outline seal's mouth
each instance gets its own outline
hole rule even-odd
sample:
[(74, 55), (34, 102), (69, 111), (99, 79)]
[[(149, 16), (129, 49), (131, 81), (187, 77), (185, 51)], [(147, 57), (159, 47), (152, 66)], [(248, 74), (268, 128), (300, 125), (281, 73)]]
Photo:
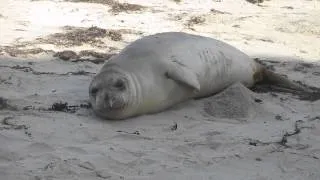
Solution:
[(112, 105), (114, 106), (109, 106), (105, 109), (108, 111), (120, 111), (124, 110), (124, 106), (122, 105), (116, 105), (118, 106)]
[(111, 115), (121, 115), (124, 111), (126, 107), (124, 100), (124, 98), (120, 96), (115, 96), (109, 97), (111, 96), (97, 97), (91, 96), (91, 100), (92, 108), (94, 111), (96, 113), (101, 116), (106, 117), (110, 116)]
[(124, 103), (116, 102), (109, 100), (105, 102), (103, 102), (103, 105), (99, 104), (99, 102), (96, 102), (95, 99), (93, 103), (92, 101), (93, 106), (92, 106), (95, 110), (103, 112), (116, 111), (124, 110), (125, 106)]
[(113, 106), (111, 109), (110, 107), (106, 108), (97, 108), (96, 106), (92, 106), (92, 108), (96, 115), (97, 115), (102, 118), (113, 119), (119, 119), (117, 118), (122, 116), (120, 115), (122, 115), (124, 111), (124, 107), (123, 106), (119, 106), (115, 107)]

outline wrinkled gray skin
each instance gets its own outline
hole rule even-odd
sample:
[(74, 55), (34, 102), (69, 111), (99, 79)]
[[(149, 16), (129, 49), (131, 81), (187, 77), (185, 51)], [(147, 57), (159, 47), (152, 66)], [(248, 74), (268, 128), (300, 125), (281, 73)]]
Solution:
[(245, 86), (250, 87), (257, 81), (262, 79), (263, 71), (261, 66), (241, 51), (223, 42), (210, 38), (178, 32), (167, 32), (144, 37), (135, 41), (122, 50), (119, 54), (107, 62), (93, 79), (89, 88), (90, 94), (90, 100), (94, 111), (97, 115), (107, 119), (123, 119), (144, 114), (156, 113), (164, 110), (188, 99), (204, 97), (214, 94), (237, 82), (242, 82)]

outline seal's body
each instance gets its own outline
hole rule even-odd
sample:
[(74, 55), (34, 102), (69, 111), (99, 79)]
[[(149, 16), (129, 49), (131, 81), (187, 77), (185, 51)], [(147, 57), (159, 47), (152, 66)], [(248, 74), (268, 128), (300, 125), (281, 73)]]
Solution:
[(143, 114), (159, 112), (174, 105), (192, 98), (199, 98), (208, 96), (216, 93), (237, 82), (240, 82), (249, 88), (256, 83), (267, 78), (277, 81), (287, 81), (282, 84), (292, 85), (287, 80), (268, 71), (258, 63), (251, 59), (245, 54), (239, 50), (223, 42), (211, 38), (179, 32), (167, 32), (144, 37), (133, 42), (105, 64), (90, 85), (90, 98), (93, 109), (98, 115), (108, 119), (122, 119)]

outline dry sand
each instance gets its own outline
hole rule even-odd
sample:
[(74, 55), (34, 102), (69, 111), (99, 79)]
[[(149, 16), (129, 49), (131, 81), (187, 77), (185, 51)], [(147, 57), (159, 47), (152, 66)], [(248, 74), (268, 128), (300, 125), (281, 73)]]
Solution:
[(117, 3), (107, 0), (94, 3), (33, 0), (0, 0), (0, 180), (56, 180), (143, 179), (194, 179), (231, 180), (235, 179), (250, 180), (320, 180), (320, 101), (301, 100), (293, 95), (274, 92), (256, 93), (236, 84), (219, 94), (205, 99), (189, 101), (161, 113), (137, 117), (122, 121), (108, 121), (97, 118), (88, 107), (88, 86), (92, 77), (99, 69), (105, 59), (122, 49), (125, 45), (142, 36), (167, 31), (182, 31), (217, 38), (233, 45), (254, 57), (258, 57), (277, 72), (313, 87), (320, 88), (320, 0), (289, 0), (265, 1), (259, 4), (251, 4), (244, 0), (204, 0), (176, 2), (172, 0), (132, 0), (127, 2), (135, 5)]

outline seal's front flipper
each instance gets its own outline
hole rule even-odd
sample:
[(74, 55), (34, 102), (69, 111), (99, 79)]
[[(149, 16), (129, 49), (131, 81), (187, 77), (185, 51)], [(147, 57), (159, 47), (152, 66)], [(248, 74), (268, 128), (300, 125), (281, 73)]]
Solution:
[(194, 71), (183, 64), (176, 61), (171, 61), (173, 62), (168, 65), (168, 69), (165, 75), (169, 78), (173, 80), (186, 85), (198, 91), (200, 90), (200, 84), (197, 75)]

